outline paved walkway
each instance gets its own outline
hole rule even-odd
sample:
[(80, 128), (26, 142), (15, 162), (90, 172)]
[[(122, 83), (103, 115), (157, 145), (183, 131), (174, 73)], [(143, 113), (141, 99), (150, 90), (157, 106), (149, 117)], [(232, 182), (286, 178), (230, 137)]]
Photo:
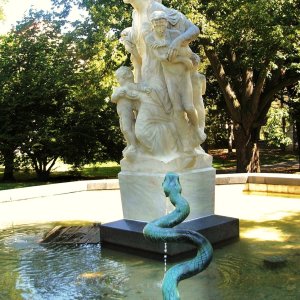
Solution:
[[(4, 191), (0, 191), (0, 229), (23, 224), (29, 224), (55, 222), (62, 221), (85, 221), (101, 223), (105, 223), (123, 218), (121, 200), (118, 179), (108, 180), (84, 181), (54, 184), (42, 186), (30, 187)], [(267, 196), (258, 196), (248, 195), (242, 192), (246, 188), (245, 182), (252, 182), (261, 186), (263, 183), (272, 185), (277, 184), (290, 184), (291, 188), (299, 185), (300, 175), (260, 174), (234, 174), (232, 175), (217, 175), (215, 194), (215, 213), (221, 215), (245, 219), (250, 218), (249, 213), (252, 219), (256, 215), (260, 218), (265, 214), (271, 216), (273, 208), (268, 206)], [(289, 202), (294, 211), (300, 211), (300, 202), (292, 195), (289, 197), (276, 197), (275, 201), (280, 211), (276, 210), (276, 215), (284, 215), (286, 210), (285, 204)], [(260, 209), (264, 212), (259, 214)]]
[(104, 223), (122, 218), (122, 211), (119, 190), (104, 190), (100, 191), (84, 191), (72, 193), (49, 196), (17, 201), (0, 202), (0, 228), (9, 227), (13, 225), (43, 223), (61, 221), (79, 221), (102, 222)]
[(72, 182), (30, 187), (17, 189), (0, 191), (0, 229), (3, 228), (23, 224), (30, 224), (63, 221), (78, 221), (101, 222), (108, 222), (122, 217), (122, 210), (120, 198), (119, 183), (115, 178), (110, 180), (96, 180)]

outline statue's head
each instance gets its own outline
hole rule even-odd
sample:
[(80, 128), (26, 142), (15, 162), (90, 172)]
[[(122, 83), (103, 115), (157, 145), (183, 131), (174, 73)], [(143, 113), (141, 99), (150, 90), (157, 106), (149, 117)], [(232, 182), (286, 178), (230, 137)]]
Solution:
[(150, 16), (150, 21), (153, 22), (159, 20), (168, 20), (167, 15), (164, 11), (157, 10), (153, 12), (152, 12)]
[(133, 5), (137, 3), (140, 3), (154, 1), (152, 0), (123, 0), (124, 3), (129, 4), (133, 4)]
[(133, 4), (131, 5), (135, 6), (135, 4), (140, 4), (145, 3), (143, 4), (154, 2), (162, 3), (162, 0), (123, 0), (124, 3), (129, 4)]
[(132, 71), (131, 68), (124, 66), (122, 66), (116, 70), (115, 74), (118, 81), (121, 85), (125, 84), (129, 82), (134, 82), (134, 76)]
[(132, 27), (127, 27), (129, 28), (126, 28), (121, 32), (120, 37), (120, 42), (126, 46), (128, 43), (131, 44), (132, 44)]
[(163, 11), (154, 11), (150, 16), (150, 21), (155, 32), (156, 32), (159, 34), (164, 34), (167, 28), (168, 24), (168, 19), (166, 13)]
[(178, 174), (172, 172), (168, 172), (166, 175), (162, 184), (166, 197), (169, 197), (170, 193), (172, 192), (177, 194), (181, 194), (182, 189), (180, 183)]

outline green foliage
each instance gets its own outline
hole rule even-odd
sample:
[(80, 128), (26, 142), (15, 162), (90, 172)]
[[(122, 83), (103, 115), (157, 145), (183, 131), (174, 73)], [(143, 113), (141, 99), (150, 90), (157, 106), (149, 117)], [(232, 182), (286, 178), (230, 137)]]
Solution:
[(71, 82), (67, 74), (72, 74), (74, 67), (72, 60), (72, 48), (62, 39), (59, 24), (50, 22), (47, 18), (42, 19), (41, 13), (27, 17), (19, 26), (17, 30), (8, 34), (3, 39), (1, 45), (1, 84), (3, 92), (1, 96), (1, 144), (17, 148), (17, 147), (29, 157), (38, 172), (48, 172), (47, 166), (55, 161), (61, 152), (63, 142), (62, 137), (63, 129), (61, 125), (68, 93), (66, 88)]
[(237, 0), (189, 1), (188, 5), (184, 0), (171, 0), (164, 3), (179, 9), (191, 18), (199, 27), (201, 31), (200, 37), (193, 49), (199, 49), (203, 48), (209, 60), (225, 100), (228, 111), (234, 123), (237, 152), (237, 170), (244, 173), (251, 161), (253, 144), (257, 142), (258, 133), (266, 118), (267, 113), (274, 98), (282, 89), (295, 85), (300, 79), (300, 41), (299, 20), (300, 8), (297, 0), (255, 0), (251, 1)]
[[(100, 163), (85, 165), (78, 168), (71, 167), (67, 168), (63, 171), (58, 170), (54, 169), (51, 174), (51, 178), (46, 181), (41, 182), (36, 180), (35, 174), (32, 169), (25, 170), (21, 169), (21, 170), (15, 172), (15, 182), (0, 182), (0, 191), (2, 190), (20, 188), (40, 185), (43, 184), (57, 183), (61, 182), (74, 181), (81, 179), (89, 180), (100, 179), (106, 179), (117, 178), (118, 174), (120, 171), (120, 166), (115, 162), (107, 162), (105, 163)], [(3, 171), (0, 167), (0, 176), (2, 175)], [(58, 162), (56, 166), (61, 166), (61, 162)]]
[(0, 150), (3, 154), (5, 147), (14, 150), (18, 148), (22, 153), (22, 158), (31, 161), (40, 179), (46, 179), (58, 157), (69, 163), (79, 166), (94, 161), (102, 161), (120, 158), (123, 144), (119, 130), (116, 114), (108, 100), (111, 90), (109, 82), (111, 78), (111, 69), (103, 59), (103, 54), (108, 55), (104, 44), (94, 42), (90, 44), (82, 34), (84, 24), (79, 24), (73, 32), (63, 33), (64, 20), (53, 19), (53, 15), (46, 15), (41, 12), (32, 12), (17, 27), (17, 29), (4, 36), (0, 45), (0, 85), (3, 91), (0, 97)]
[(227, 148), (230, 132), (229, 127), (228, 127), (231, 122), (230, 116), (227, 111), (225, 103), (224, 98), (218, 87), (218, 83), (213, 75), (210, 67), (208, 67), (206, 71), (207, 83), (207, 88), (206, 93), (204, 96), (204, 100), (206, 111), (206, 126), (205, 130), (207, 135), (206, 143), (209, 149), (222, 148)]
[(294, 86), (287, 90), (287, 95), (289, 99), (289, 101), (284, 104), (287, 104), (289, 107), (291, 116), (294, 121), (300, 123), (300, 80), (297, 85)]
[[(289, 111), (287, 106), (281, 106), (276, 103), (272, 105), (267, 115), (267, 123), (263, 128), (263, 132), (266, 140), (269, 145), (277, 147), (286, 146), (290, 145), (292, 142), (291, 138), (287, 136), (287, 130), (290, 126), (290, 122), (286, 122), (289, 118)], [(282, 126), (284, 122), (287, 126)]]

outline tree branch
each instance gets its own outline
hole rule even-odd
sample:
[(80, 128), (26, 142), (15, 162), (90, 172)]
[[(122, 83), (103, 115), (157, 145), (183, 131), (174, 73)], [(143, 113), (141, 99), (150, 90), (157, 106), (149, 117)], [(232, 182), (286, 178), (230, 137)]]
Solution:
[[(47, 171), (50, 171), (52, 169), (56, 162), (58, 158), (59, 157), (54, 157), (52, 162), (48, 168)], [(50, 160), (48, 163), (49, 163), (52, 161)]]
[(268, 68), (269, 62), (267, 62), (264, 67), (263, 67), (259, 73), (258, 78), (255, 84), (253, 92), (252, 102), (251, 109), (254, 114), (257, 111), (259, 102), (260, 101), (260, 97), (262, 93), (263, 89), (266, 79), (268, 71)]
[(204, 47), (205, 52), (210, 62), (213, 69), (215, 75), (223, 93), (225, 100), (232, 117), (234, 121), (239, 122), (241, 121), (241, 118), (239, 110), (240, 108), (240, 104), (230, 84), (226, 78), (224, 68), (220, 61), (219, 60), (215, 52), (215, 51), (210, 48), (206, 47)]
[(232, 88), (235, 92), (237, 98), (240, 99), (242, 98), (241, 88), (242, 76), (242, 72), (239, 66), (239, 61), (237, 55), (237, 54), (232, 48), (227, 46), (225, 49), (224, 54), (225, 52), (229, 62), (225, 65), (223, 65), (225, 73), (226, 73), (228, 78), (230, 77), (230, 83)]
[(259, 117), (265, 109), (265, 108), (273, 99), (276, 94), (277, 93), (284, 88), (288, 86), (292, 85), (296, 83), (300, 80), (300, 74), (296, 74), (296, 75), (290, 77), (286, 77), (279, 82), (278, 84), (274, 85), (268, 89), (266, 91), (261, 98), (261, 104), (259, 107), (258, 112)]
[(252, 95), (253, 93), (253, 69), (248, 67), (243, 70), (242, 79), (242, 100), (241, 98), (242, 104), (246, 104)]

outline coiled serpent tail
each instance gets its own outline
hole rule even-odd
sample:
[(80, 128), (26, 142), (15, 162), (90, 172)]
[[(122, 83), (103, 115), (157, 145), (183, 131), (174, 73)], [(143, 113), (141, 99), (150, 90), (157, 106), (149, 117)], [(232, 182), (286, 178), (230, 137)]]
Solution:
[(168, 270), (165, 274), (162, 285), (163, 300), (180, 300), (178, 285), (179, 281), (186, 279), (195, 275), (206, 269), (212, 260), (213, 249), (209, 241), (202, 235), (194, 231), (179, 229), (169, 229), (184, 221), (190, 213), (190, 207), (188, 203), (181, 195), (181, 187), (178, 174), (173, 173), (168, 173), (165, 177), (163, 184), (165, 195), (170, 198), (171, 203), (175, 206), (175, 210), (168, 214), (147, 224), (143, 231), (145, 238), (157, 242), (184, 242), (193, 244), (198, 247), (197, 255), (192, 259), (174, 266)]

